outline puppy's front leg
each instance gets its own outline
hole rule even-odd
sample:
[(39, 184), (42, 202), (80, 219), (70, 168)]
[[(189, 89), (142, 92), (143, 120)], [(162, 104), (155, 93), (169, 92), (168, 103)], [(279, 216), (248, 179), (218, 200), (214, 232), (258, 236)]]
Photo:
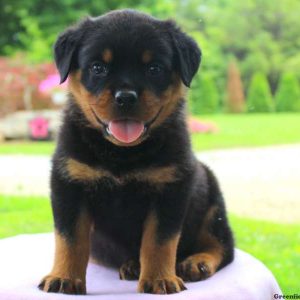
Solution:
[(76, 231), (74, 235), (74, 239), (71, 240), (56, 230), (55, 235), (55, 246), (56, 244), (54, 262), (52, 270), (49, 275), (45, 276), (38, 287), (47, 292), (74, 294), (86, 294), (86, 289), (85, 284), (86, 271), (89, 255), (89, 232), (90, 228), (87, 216), (81, 215), (76, 226)]
[(178, 232), (167, 238), (162, 240), (158, 238), (158, 219), (153, 211), (148, 217), (145, 223), (140, 253), (140, 258), (141, 270), (139, 282), (138, 291), (143, 293), (168, 294), (179, 292), (186, 289), (182, 280), (176, 276), (175, 266), (176, 264), (176, 254), (180, 233)]
[(52, 204), (55, 226), (55, 256), (52, 270), (49, 275), (45, 276), (39, 285), (40, 289), (47, 292), (71, 294), (86, 294), (86, 287), (85, 283), (86, 271), (89, 255), (91, 220), (85, 205), (84, 200), (82, 187), (78, 184), (65, 181), (56, 171), (54, 166), (51, 185), (52, 187)]

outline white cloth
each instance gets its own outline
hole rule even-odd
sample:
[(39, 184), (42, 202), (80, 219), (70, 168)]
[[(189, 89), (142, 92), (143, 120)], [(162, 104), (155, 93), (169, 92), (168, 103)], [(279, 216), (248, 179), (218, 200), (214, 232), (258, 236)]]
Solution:
[(137, 281), (124, 281), (119, 279), (117, 270), (110, 269), (90, 263), (87, 272), (87, 295), (83, 296), (77, 296), (48, 293), (48, 294), (38, 290), (37, 286), (41, 278), (49, 272), (53, 262), (54, 244), (54, 238), (53, 234), (34, 234), (32, 235), (22, 235), (10, 238), (0, 240), (0, 300), (35, 300), (39, 299), (52, 300), (72, 299), (81, 300), (128, 300), (145, 299), (204, 300), (272, 300), (275, 293), (282, 294), (278, 285), (275, 279), (271, 273), (263, 264), (253, 257), (243, 251), (236, 249), (234, 262), (218, 272), (210, 278), (204, 281), (193, 283), (186, 283), (187, 290), (177, 294), (165, 295), (138, 294), (136, 291), (137, 285)]

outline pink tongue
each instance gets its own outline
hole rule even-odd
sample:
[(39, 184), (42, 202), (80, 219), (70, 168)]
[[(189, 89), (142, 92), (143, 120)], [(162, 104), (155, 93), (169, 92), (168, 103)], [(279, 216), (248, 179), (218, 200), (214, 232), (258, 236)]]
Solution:
[(142, 134), (144, 130), (144, 126), (143, 123), (131, 120), (114, 120), (109, 122), (109, 127), (108, 127), (111, 134), (118, 140), (124, 143), (130, 143), (136, 141)]

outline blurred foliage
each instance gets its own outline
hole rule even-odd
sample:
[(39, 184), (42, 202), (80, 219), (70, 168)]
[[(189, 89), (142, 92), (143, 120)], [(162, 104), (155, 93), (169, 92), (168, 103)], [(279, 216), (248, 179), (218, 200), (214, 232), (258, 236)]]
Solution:
[(264, 74), (258, 72), (254, 74), (250, 84), (248, 95), (247, 104), (248, 108), (248, 112), (270, 112), (274, 111), (274, 105), (268, 82)]
[[(300, 9), (300, 2), (296, 0), (246, 0), (242, 1), (234, 0), (203, 0), (200, 2), (196, 0), (180, 1), (182, 7), (178, 10), (181, 22), (188, 31), (199, 31), (203, 33), (205, 38), (209, 44), (212, 44), (219, 48), (223, 61), (227, 62), (229, 57), (233, 55), (238, 59), (244, 80), (249, 80), (255, 71), (261, 71), (268, 75), (271, 84), (272, 90), (274, 90), (280, 73), (285, 69), (293, 68), (294, 64), (289, 62), (297, 57), (299, 62), (299, 57), (300, 37), (297, 29), (300, 25), (300, 21), (298, 13)], [(206, 54), (204, 50), (204, 60), (206, 60)], [(219, 67), (224, 70), (224, 64)]]
[[(203, 44), (205, 61), (219, 60), (218, 54), (226, 54), (224, 58), (233, 55), (241, 62), (244, 76), (250, 77), (255, 69), (266, 73), (275, 78), (283, 68), (288, 68), (290, 59), (294, 60), (299, 54), (300, 38), (298, 30), (300, 23), (298, 13), (300, 9), (300, 2), (296, 0), (275, 1), (277, 5), (274, 5), (274, 0), (246, 0), (242, 1), (232, 0), (127, 0), (120, 1), (116, 0), (89, 1), (85, 0), (28, 0), (24, 1), (18, 0), (11, 1), (7, 0), (0, 0), (1, 33), (0, 38), (0, 54), (11, 53), (19, 49), (27, 49), (33, 41), (30, 37), (41, 39), (48, 46), (53, 42), (57, 34), (67, 26), (75, 22), (80, 18), (87, 15), (99, 15), (113, 9), (124, 8), (133, 8), (141, 10), (162, 18), (173, 18), (179, 22), (185, 30), (193, 35), (197, 35), (196, 39)], [(214, 59), (205, 59), (213, 54)], [(287, 62), (283, 67), (282, 61)], [(260, 62), (255, 66), (253, 62)]]
[(85, 16), (97, 16), (114, 9), (131, 8), (135, 8), (155, 15), (158, 17), (163, 17), (174, 14), (175, 8), (173, 1), (165, 0), (160, 1), (138, 0), (125, 0), (121, 1), (115, 0), (90, 1), (84, 0), (47, 0), (41, 1), (37, 0), (28, 0), (24, 1), (18, 0), (11, 1), (7, 0), (0, 0), (0, 6), (3, 8), (0, 11), (0, 18), (2, 22), (0, 30), (0, 54), (5, 55), (14, 53), (20, 50), (26, 50), (29, 61), (38, 62), (52, 59), (52, 46), (58, 33)]
[(196, 115), (197, 114), (210, 114), (219, 111), (220, 104), (219, 103), (219, 96), (217, 88), (215, 83), (213, 79), (209, 74), (203, 73), (198, 73), (194, 79), (191, 87), (190, 94), (190, 107), (192, 114)]
[(275, 98), (276, 108), (277, 111), (282, 112), (287, 112), (300, 111), (300, 90), (299, 85), (295, 76), (293, 73), (284, 73), (281, 78)]
[(201, 47), (203, 54), (203, 59), (200, 73), (205, 73), (213, 79), (220, 94), (220, 102), (225, 104), (228, 99), (226, 92), (228, 63), (235, 60), (244, 86), (244, 93), (247, 94), (252, 76), (257, 72), (265, 74), (268, 80), (272, 94), (275, 93), (281, 74), (292, 72), (300, 80), (300, 37), (299, 33), (300, 23), (299, 13), (300, 9), (300, 0), (246, 0), (242, 1), (234, 0), (127, 0), (120, 1), (116, 0), (89, 1), (85, 0), (22, 0), (0, 0), (0, 17), (1, 21), (0, 34), (0, 55), (13, 55), (20, 51), (24, 51), (28, 62), (42, 62), (52, 60), (52, 46), (58, 33), (81, 18), (88, 15), (96, 16), (113, 9), (128, 8), (137, 9), (161, 18), (174, 18), (184, 30), (194, 37)]

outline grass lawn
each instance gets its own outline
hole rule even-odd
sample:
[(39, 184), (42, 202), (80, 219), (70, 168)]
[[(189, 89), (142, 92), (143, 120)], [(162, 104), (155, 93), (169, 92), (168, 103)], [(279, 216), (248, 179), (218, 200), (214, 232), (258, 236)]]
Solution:
[(0, 238), (11, 236), (18, 234), (25, 233), (35, 233), (52, 231), (53, 227), (52, 217), (50, 207), (50, 203), (47, 198), (39, 197), (32, 197), (12, 196), (0, 195)]
[(250, 114), (230, 115), (224, 114), (199, 117), (200, 120), (212, 121), (219, 127), (219, 132), (212, 134), (194, 134), (192, 137), (193, 148), (197, 151), (202, 150), (241, 147), (251, 147), (284, 144), (300, 143), (300, 113), (284, 113), (282, 114)]
[[(299, 291), (300, 255), (300, 225), (285, 225), (242, 218), (231, 215), (230, 220), (236, 237), (237, 247), (250, 253), (262, 261), (267, 267), (271, 269), (278, 281), (282, 289), (284, 294), (293, 294)], [(18, 234), (27, 233), (48, 232), (52, 230), (52, 218), (50, 210), (50, 204), (47, 198), (32, 197), (0, 196), (0, 238), (6, 237)]]
[[(214, 149), (241, 147), (265, 146), (270, 145), (283, 144), (300, 143), (300, 114), (294, 113), (283, 113), (281, 114), (250, 114), (232, 115), (224, 114), (203, 116), (198, 118), (201, 120), (213, 121), (219, 128), (219, 132), (214, 134), (192, 134), (192, 140), (193, 146), (195, 151)], [(53, 153), (54, 149), (54, 142), (9, 142), (0, 144), (0, 154), (29, 154), (34, 155), (41, 154), (48, 155)]]
[(0, 155), (11, 154), (15, 154), (36, 155), (49, 155), (53, 153), (55, 146), (54, 142), (44, 141), (39, 142), (35, 141), (8, 141), (10, 142), (0, 143)]

